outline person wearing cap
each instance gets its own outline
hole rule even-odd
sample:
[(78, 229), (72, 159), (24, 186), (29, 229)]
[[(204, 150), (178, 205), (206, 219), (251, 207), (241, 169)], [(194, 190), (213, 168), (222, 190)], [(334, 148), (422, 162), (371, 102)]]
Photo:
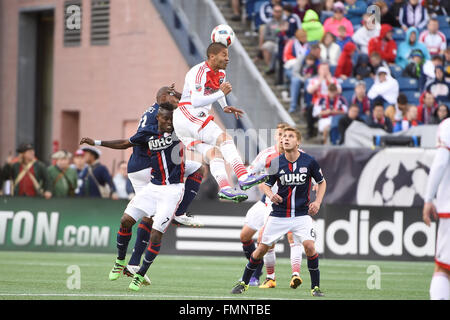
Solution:
[(352, 23), (344, 16), (345, 10), (345, 5), (339, 1), (333, 4), (333, 8), (334, 16), (327, 18), (324, 22), (324, 32), (330, 32), (336, 37), (340, 36), (339, 35), (338, 27), (342, 25), (345, 26), (347, 32), (347, 36), (351, 37), (354, 33), (354, 29)]
[(82, 181), (79, 195), (88, 197), (109, 198), (116, 200), (118, 199), (115, 186), (112, 180), (112, 178), (107, 167), (101, 164), (99, 160), (101, 153), (99, 149), (90, 146), (86, 146), (81, 149), (84, 151), (84, 157), (87, 165), (82, 172), (80, 177)]
[(71, 197), (75, 196), (75, 192), (77, 187), (77, 182), (78, 176), (76, 170), (70, 167), (70, 159), (72, 158), (72, 154), (70, 152), (63, 150), (59, 150), (52, 155), (52, 159), (56, 162), (54, 165), (48, 167), (48, 173), (50, 180), (50, 184), (52, 193), (54, 197), (65, 197), (69, 196)]
[(322, 24), (319, 19), (319, 16), (314, 10), (310, 9), (306, 11), (304, 18), (302, 21), (302, 29), (306, 31), (307, 37), (307, 42), (317, 42), (321, 40), (323, 36), (324, 32), (324, 29)]
[(381, 99), (385, 102), (385, 106), (387, 107), (386, 103), (389, 105), (395, 105), (399, 94), (399, 86), (398, 81), (391, 76), (389, 70), (384, 67), (379, 67), (376, 74), (374, 83), (369, 90), (367, 95), (369, 99), (373, 102), (374, 100)]
[(402, 76), (405, 77), (413, 78), (418, 79), (422, 76), (423, 72), (424, 57), (422, 51), (416, 49), (411, 52), (410, 57), (410, 61), (403, 70), (402, 72)]
[(13, 163), (8, 163), (4, 168), (4, 173), (3, 175), (6, 180), (11, 179), (13, 183), (12, 195), (19, 196), (37, 197), (42, 196), (46, 199), (50, 199), (52, 196), (50, 185), (50, 181), (48, 176), (47, 169), (44, 163), (36, 159), (33, 145), (29, 143), (22, 143), (17, 149), (18, 157), (18, 161)]
[(419, 41), (419, 34), (418, 30), (414, 27), (410, 27), (406, 33), (405, 40), (401, 42), (398, 46), (397, 55), (396, 54), (395, 64), (399, 66), (403, 69), (405, 68), (409, 61), (409, 57), (413, 50), (420, 50), (423, 54), (424, 60), (430, 60), (431, 58), (427, 48), (423, 43)]

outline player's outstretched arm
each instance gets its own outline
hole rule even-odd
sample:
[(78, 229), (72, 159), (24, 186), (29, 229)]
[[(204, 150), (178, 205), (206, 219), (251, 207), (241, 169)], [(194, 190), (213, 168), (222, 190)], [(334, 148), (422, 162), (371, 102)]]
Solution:
[(85, 144), (92, 145), (90, 146), (98, 145), (96, 146), (101, 146), (113, 149), (126, 149), (131, 147), (134, 145), (128, 140), (123, 139), (121, 140), (112, 140), (110, 141), (94, 140), (90, 138), (86, 137), (80, 140), (80, 145)]

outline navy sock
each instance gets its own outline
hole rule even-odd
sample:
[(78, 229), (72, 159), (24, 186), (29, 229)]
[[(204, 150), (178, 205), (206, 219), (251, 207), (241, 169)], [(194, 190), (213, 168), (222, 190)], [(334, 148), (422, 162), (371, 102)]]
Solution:
[(127, 252), (128, 244), (132, 236), (132, 229), (130, 228), (120, 228), (117, 234), (117, 241), (118, 257), (116, 257), (120, 260), (124, 260)]
[(135, 244), (132, 255), (128, 264), (133, 265), (140, 265), (140, 263), (142, 255), (147, 247), (149, 243), (152, 225), (146, 222), (142, 221), (141, 222), (138, 226), (137, 232), (137, 236)]
[(159, 253), (161, 247), (161, 243), (153, 243), (151, 241), (146, 251), (145, 256), (143, 260), (142, 265), (137, 273), (143, 276), (145, 275), (148, 269), (155, 259)]
[(203, 177), (202, 175), (196, 172), (187, 177), (185, 184), (185, 189), (183, 198), (175, 214), (177, 216), (183, 215), (196, 196), (200, 188), (200, 187)]
[(247, 259), (250, 259), (251, 255), (256, 248), (255, 244), (253, 240), (251, 240), (247, 242), (242, 242), (242, 247), (245, 255)]
[(262, 273), (262, 269), (264, 265), (264, 261), (262, 259), (260, 265), (259, 263), (255, 270), (253, 274), (253, 278), (254, 277), (258, 279), (261, 277)]
[(320, 280), (319, 261), (319, 256), (317, 252), (314, 256), (308, 257), (307, 258), (307, 264), (311, 279), (311, 289), (312, 289), (316, 286), (320, 287)]
[(243, 280), (245, 284), (248, 284), (250, 280), (251, 277), (258, 266), (259, 265), (262, 263), (262, 259), (255, 259), (252, 257), (250, 257), (248, 264), (246, 265), (242, 278), (242, 282)]

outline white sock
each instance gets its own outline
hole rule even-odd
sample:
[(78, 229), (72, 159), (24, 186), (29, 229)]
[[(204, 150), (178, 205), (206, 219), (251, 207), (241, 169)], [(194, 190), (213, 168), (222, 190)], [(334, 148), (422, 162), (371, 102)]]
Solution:
[(248, 174), (247, 170), (244, 165), (242, 160), (232, 140), (227, 140), (222, 143), (219, 148), (226, 162), (232, 166), (234, 172), (239, 180), (243, 180), (247, 178)]
[(219, 158), (215, 158), (210, 161), (210, 171), (213, 177), (214, 177), (218, 184), (220, 189), (232, 188), (228, 180), (228, 176), (225, 168), (225, 164), (223, 159)]
[(450, 298), (450, 288), (449, 279), (446, 273), (442, 272), (435, 272), (433, 275), (430, 286), (430, 299), (433, 300), (449, 300)]
[(267, 278), (269, 278), (275, 280), (275, 267), (276, 259), (275, 250), (273, 249), (269, 249), (267, 253), (264, 256), (264, 263), (266, 268)]
[(291, 244), (290, 245), (290, 256), (292, 272), (293, 276), (294, 274), (298, 276), (300, 273), (301, 264), (302, 260), (302, 245), (293, 243)]

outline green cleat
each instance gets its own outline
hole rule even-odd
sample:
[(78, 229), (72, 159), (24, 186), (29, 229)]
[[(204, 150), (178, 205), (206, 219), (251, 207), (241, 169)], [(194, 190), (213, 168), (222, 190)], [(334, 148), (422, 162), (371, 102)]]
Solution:
[(241, 294), (249, 289), (249, 285), (242, 281), (240, 281), (234, 286), (231, 292), (233, 294)]
[(311, 296), (322, 297), (324, 296), (324, 294), (320, 289), (318, 286), (315, 286), (311, 291)]
[(238, 203), (244, 201), (248, 199), (248, 195), (242, 192), (240, 192), (234, 189), (228, 188), (224, 189), (221, 189), (218, 194), (218, 197), (221, 199), (233, 201), (233, 202)]
[(109, 274), (109, 280), (113, 281), (118, 279), (120, 276), (123, 270), (126, 265), (125, 260), (122, 260), (116, 259), (115, 263), (112, 269)]
[(134, 276), (132, 281), (129, 286), (129, 289), (135, 291), (139, 291), (140, 289), (140, 288), (145, 280), (145, 278), (139, 274), (136, 273)]

